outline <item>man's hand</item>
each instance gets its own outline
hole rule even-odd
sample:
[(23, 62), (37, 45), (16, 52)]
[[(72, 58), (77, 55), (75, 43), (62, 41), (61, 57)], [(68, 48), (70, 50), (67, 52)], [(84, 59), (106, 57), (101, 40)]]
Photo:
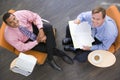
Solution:
[(39, 32), (37, 38), (37, 42), (40, 43), (41, 42), (46, 43), (46, 39), (47, 39), (46, 35), (44, 33), (43, 29), (39, 29)]
[(91, 47), (87, 46), (83, 46), (82, 50), (87, 50), (85, 51), (90, 50)]
[(74, 22), (76, 24), (80, 24), (80, 20), (79, 19), (75, 19)]

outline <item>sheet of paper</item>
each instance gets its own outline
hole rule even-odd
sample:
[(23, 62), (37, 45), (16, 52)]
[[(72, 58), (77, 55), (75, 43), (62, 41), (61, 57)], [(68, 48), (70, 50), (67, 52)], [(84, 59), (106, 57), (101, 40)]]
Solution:
[(78, 48), (82, 49), (84, 45), (85, 46), (92, 46), (92, 42), (94, 42), (94, 39), (91, 35), (91, 29), (90, 25), (86, 22), (83, 22), (79, 24), (79, 25), (74, 23), (73, 21), (69, 21), (69, 23), (70, 31), (73, 42), (74, 48)]
[(21, 54), (18, 56), (17, 62), (16, 60), (16, 65), (23, 69), (23, 70), (27, 71), (31, 71), (32, 72), (34, 66), (35, 66), (37, 59), (31, 55), (27, 55), (23, 53), (19, 53)]
[(13, 60), (11, 64), (10, 69), (11, 70), (16, 73), (23, 74), (21, 75), (27, 76), (31, 74), (36, 64), (37, 60), (34, 56), (25, 54), (24, 53), (20, 53), (18, 57)]

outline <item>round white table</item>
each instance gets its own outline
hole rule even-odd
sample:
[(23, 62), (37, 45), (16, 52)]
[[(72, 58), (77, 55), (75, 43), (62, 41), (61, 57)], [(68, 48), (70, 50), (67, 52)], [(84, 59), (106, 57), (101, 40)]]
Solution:
[(24, 53), (20, 53), (18, 57), (13, 60), (10, 65), (10, 70), (16, 73), (23, 74), (21, 75), (27, 76), (31, 74), (36, 64), (37, 60), (34, 56), (25, 54)]
[(12, 68), (15, 64), (17, 59), (16, 57), (11, 63), (10, 65), (10, 69), (12, 69)]
[(113, 65), (116, 61), (116, 58), (114, 54), (108, 51), (102, 50), (94, 50), (96, 51), (92, 51), (88, 56), (88, 61), (93, 65), (99, 67), (109, 67)]

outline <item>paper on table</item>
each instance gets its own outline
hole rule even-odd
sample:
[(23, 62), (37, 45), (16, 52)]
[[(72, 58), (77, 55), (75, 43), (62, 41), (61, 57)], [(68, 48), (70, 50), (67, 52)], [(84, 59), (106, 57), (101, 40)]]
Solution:
[(27, 76), (31, 74), (36, 64), (37, 60), (34, 56), (25, 54), (24, 53), (20, 53), (20, 55), (14, 60), (13, 61), (11, 64), (11, 67), (10, 68), (13, 72), (23, 74), (21, 75)]
[(19, 53), (21, 54), (18, 56), (17, 62), (16, 60), (16, 65), (17, 65), (23, 69), (24, 70), (28, 71), (32, 71), (34, 66), (35, 66), (37, 60), (34, 56), (30, 55), (27, 55), (23, 53)]
[(90, 25), (86, 22), (83, 22), (79, 24), (79, 25), (74, 23), (73, 21), (69, 21), (69, 23), (70, 31), (73, 42), (74, 48), (78, 48), (82, 49), (84, 45), (85, 46), (92, 46), (92, 42), (94, 42), (94, 39), (91, 35), (91, 29)]

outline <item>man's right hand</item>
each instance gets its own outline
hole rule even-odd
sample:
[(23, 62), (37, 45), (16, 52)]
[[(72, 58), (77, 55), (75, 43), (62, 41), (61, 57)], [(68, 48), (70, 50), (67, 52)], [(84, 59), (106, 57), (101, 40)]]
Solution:
[(40, 43), (41, 42), (46, 43), (46, 40), (47, 38), (45, 34), (43, 37), (39, 37), (38, 35), (37, 40), (37, 42)]
[(80, 20), (79, 19), (75, 19), (74, 22), (76, 24), (80, 24)]

